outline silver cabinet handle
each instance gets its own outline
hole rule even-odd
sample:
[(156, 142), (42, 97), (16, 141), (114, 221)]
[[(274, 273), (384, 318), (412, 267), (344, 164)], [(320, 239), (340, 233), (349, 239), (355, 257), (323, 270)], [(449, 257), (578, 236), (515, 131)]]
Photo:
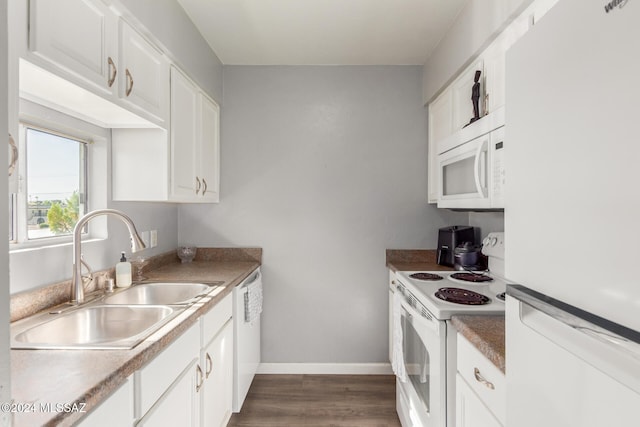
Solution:
[(133, 88), (134, 82), (132, 76), (128, 68), (125, 70), (125, 74), (127, 78), (127, 84), (126, 91), (125, 93), (127, 97), (131, 94)]
[(199, 194), (200, 189), (201, 187), (201, 183), (199, 178), (197, 176), (196, 179), (196, 191), (195, 189), (196, 195)]
[(206, 192), (207, 190), (207, 186), (208, 187), (205, 179), (203, 177), (202, 179), (203, 185), (204, 187), (202, 193), (203, 196)]
[(495, 388), (494, 384), (485, 379), (481, 374), (478, 368), (474, 366), (474, 375), (476, 380), (488, 388), (492, 390), (496, 389)]
[(211, 374), (213, 367), (213, 362), (211, 357), (209, 353), (207, 351), (206, 356), (206, 371), (205, 378), (208, 379), (210, 374)]
[(11, 161), (8, 167), (8, 176), (11, 176), (14, 172), (17, 164), (18, 156), (18, 149), (15, 142), (14, 138), (9, 133), (9, 138), (8, 142), (11, 149)]
[(197, 391), (198, 393), (202, 386), (204, 381), (204, 377), (203, 372), (199, 364), (197, 364), (196, 367), (197, 382), (196, 389), (196, 393)]
[(113, 60), (110, 56), (108, 59), (109, 73), (108, 83), (108, 87), (112, 87), (115, 81), (117, 73), (117, 69)]

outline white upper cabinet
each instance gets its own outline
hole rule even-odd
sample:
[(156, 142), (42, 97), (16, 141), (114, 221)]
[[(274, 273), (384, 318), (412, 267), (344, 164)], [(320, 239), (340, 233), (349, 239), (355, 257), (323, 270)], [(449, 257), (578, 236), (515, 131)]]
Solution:
[(164, 55), (125, 22), (120, 19), (120, 43), (119, 47), (120, 71), (123, 72), (120, 76), (118, 85), (120, 98), (125, 99), (136, 107), (155, 116), (159, 121), (164, 121), (168, 112), (169, 65)]
[(116, 39), (116, 18), (104, 3), (90, 0), (31, 0), (30, 4), (29, 47), (30, 51), (62, 68), (78, 77), (91, 83), (94, 88), (104, 93), (111, 94), (115, 88), (117, 52), (114, 43)]
[(198, 90), (180, 71), (172, 67), (171, 72), (171, 191), (172, 197), (187, 199), (196, 197), (197, 143), (196, 139), (198, 131), (197, 126)]
[(219, 202), (219, 106), (209, 98), (192, 82), (176, 68), (172, 66), (171, 71), (171, 198), (175, 201), (204, 203)]
[(478, 103), (479, 117), (484, 115), (483, 103), (484, 95), (483, 78), (484, 74), (483, 61), (477, 61), (465, 70), (454, 82), (451, 87), (452, 93), (453, 119), (453, 132), (461, 129), (466, 125), (470, 123), (470, 121), (474, 116), (474, 111), (472, 99), (472, 93), (476, 71), (480, 71), (481, 75), (479, 80), (480, 88)]
[(428, 106), (428, 169), (428, 203), (437, 203), (438, 199), (438, 142), (443, 140), (449, 136), (453, 130), (453, 115), (452, 94), (452, 90), (447, 90), (442, 94)]
[(506, 70), (505, 51), (498, 51), (488, 55), (485, 59), (484, 64), (486, 75), (484, 80), (485, 84), (485, 114), (490, 113), (505, 105), (505, 84)]
[[(22, 80), (20, 89), (33, 97), (45, 99), (54, 104), (56, 96), (46, 95), (53, 90), (50, 86), (72, 84), (108, 102), (100, 105), (101, 109), (123, 109), (131, 112), (154, 125), (166, 128), (168, 115), (169, 65), (168, 58), (99, 0), (31, 0), (29, 4), (28, 23), (25, 29), (28, 33), (27, 49), (18, 49), (19, 54), (46, 72), (41, 74), (51, 73), (52, 77), (44, 84), (46, 93), (29, 93), (33, 85), (28, 83), (28, 75), (22, 76), (27, 84), (23, 87)], [(65, 110), (82, 114), (86, 103), (100, 104), (100, 100), (87, 96), (77, 96), (65, 95), (64, 88), (60, 98), (70, 97), (75, 98), (75, 105), (67, 99), (60, 104)], [(130, 126), (135, 120), (125, 119), (121, 127)], [(114, 127), (120, 127), (117, 122), (108, 124)], [(65, 79), (62, 83), (54, 77)]]
[(172, 66), (170, 72), (171, 87), (170, 94), (171, 99), (169, 133), (163, 129), (112, 129), (112, 199), (118, 201), (158, 201), (188, 203), (214, 203), (219, 201), (220, 139), (219, 133), (220, 109), (202, 90), (177, 68)]
[(201, 195), (204, 200), (210, 202), (219, 202), (220, 144), (220, 108), (216, 103), (202, 93), (198, 96), (199, 102), (199, 115), (200, 119), (199, 128), (200, 154), (198, 164), (198, 168), (202, 182)]

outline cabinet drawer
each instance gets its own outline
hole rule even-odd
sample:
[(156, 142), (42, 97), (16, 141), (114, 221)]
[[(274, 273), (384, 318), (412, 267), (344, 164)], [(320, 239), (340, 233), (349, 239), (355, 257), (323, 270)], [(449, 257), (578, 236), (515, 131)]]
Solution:
[(457, 368), (458, 372), (462, 378), (492, 412), (499, 421), (504, 425), (506, 414), (506, 382), (505, 375), (492, 363), (474, 346), (466, 339), (462, 335), (458, 334), (457, 339)]
[(202, 327), (201, 347), (205, 347), (224, 325), (232, 316), (233, 302), (233, 296), (231, 292), (222, 300), (217, 304), (206, 314), (201, 317), (200, 320)]
[(180, 375), (183, 371), (192, 361), (199, 358), (199, 340), (200, 328), (197, 322), (173, 343), (157, 356), (147, 365), (135, 373), (136, 387), (140, 394), (139, 404), (136, 410), (136, 417), (139, 418), (146, 413), (161, 396)]

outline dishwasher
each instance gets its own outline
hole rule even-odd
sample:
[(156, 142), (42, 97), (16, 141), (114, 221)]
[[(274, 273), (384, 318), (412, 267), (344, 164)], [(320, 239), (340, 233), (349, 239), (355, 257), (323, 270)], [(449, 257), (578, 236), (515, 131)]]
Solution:
[(233, 397), (233, 412), (239, 413), (261, 360), (260, 339), (260, 318), (262, 310), (262, 277), (260, 267), (253, 272), (240, 284), (233, 289), (234, 343)]

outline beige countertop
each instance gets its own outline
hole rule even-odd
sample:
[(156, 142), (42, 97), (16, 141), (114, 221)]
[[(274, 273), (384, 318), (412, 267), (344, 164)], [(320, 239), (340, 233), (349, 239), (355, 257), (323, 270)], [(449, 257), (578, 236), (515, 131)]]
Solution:
[[(149, 280), (223, 282), (221, 290), (216, 289), (131, 350), (11, 350), (12, 394), (15, 403), (54, 404), (86, 404), (85, 411), (89, 412), (114, 391), (132, 374), (151, 360), (228, 294), (261, 264), (261, 249), (212, 249), (199, 251), (194, 263), (180, 264), (175, 256), (164, 256), (150, 262), (150, 269), (143, 274)], [(85, 414), (76, 412), (66, 413), (14, 413), (14, 427), (53, 426), (71, 426)]]
[(505, 374), (505, 320), (504, 315), (454, 315), (451, 320), (454, 327), (484, 355), (489, 360)]

